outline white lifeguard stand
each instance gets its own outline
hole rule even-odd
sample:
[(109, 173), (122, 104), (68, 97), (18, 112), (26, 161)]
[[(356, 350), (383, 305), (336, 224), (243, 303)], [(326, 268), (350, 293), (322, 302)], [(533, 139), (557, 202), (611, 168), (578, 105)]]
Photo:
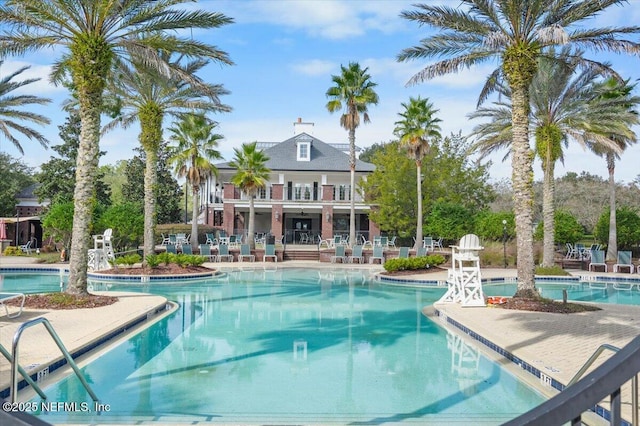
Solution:
[(94, 248), (88, 251), (88, 267), (92, 270), (97, 270), (108, 269), (111, 267), (109, 262), (115, 259), (111, 239), (113, 230), (109, 228), (102, 234), (93, 236), (94, 240)]
[(486, 306), (482, 289), (480, 265), (479, 251), (484, 249), (480, 244), (478, 236), (473, 234), (467, 234), (461, 238), (458, 246), (451, 246), (452, 254), (451, 260), (452, 266), (449, 270), (447, 280), (448, 290), (438, 302), (461, 303), (462, 307), (481, 306)]

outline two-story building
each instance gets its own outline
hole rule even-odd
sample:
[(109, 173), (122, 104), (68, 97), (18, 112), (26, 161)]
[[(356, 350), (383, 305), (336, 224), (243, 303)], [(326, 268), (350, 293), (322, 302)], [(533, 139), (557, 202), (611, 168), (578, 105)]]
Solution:
[[(258, 142), (258, 146), (269, 158), (266, 165), (271, 171), (269, 182), (254, 200), (255, 212), (255, 233), (271, 233), (279, 241), (282, 237), (286, 243), (317, 242), (319, 237), (323, 239), (331, 238), (336, 234), (349, 234), (350, 207), (350, 172), (348, 144), (328, 144), (312, 136), (314, 124), (300, 120), (294, 123), (294, 136), (281, 142)], [(245, 233), (248, 225), (249, 197), (230, 182), (236, 170), (226, 163), (216, 164), (219, 172), (218, 178), (213, 178), (207, 187), (216, 189), (208, 192), (205, 223), (220, 227), (230, 234)], [(364, 201), (363, 195), (356, 190), (355, 202), (356, 232), (368, 238), (379, 233), (379, 228), (367, 217), (371, 207)], [(356, 160), (356, 183), (375, 170), (374, 164)]]

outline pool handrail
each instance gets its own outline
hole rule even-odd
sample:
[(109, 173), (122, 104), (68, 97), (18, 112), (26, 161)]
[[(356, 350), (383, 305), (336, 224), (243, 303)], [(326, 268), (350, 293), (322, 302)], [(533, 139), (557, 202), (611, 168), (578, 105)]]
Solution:
[[(640, 369), (640, 336), (638, 336), (582, 379), (567, 387), (557, 395), (527, 412), (503, 424), (505, 426), (537, 425), (544, 424), (564, 424), (570, 421), (572, 425), (581, 424), (581, 415), (594, 407), (607, 396), (611, 397), (610, 424), (615, 425), (622, 424), (621, 409), (621, 387), (630, 380), (634, 381), (632, 393), (637, 394), (637, 376)], [(600, 349), (594, 355), (599, 354)]]
[(45, 327), (62, 353), (67, 362), (74, 372), (86, 390), (92, 398), (94, 402), (98, 402), (98, 398), (91, 388), (77, 365), (48, 320), (43, 317), (39, 317), (21, 324), (15, 333), (13, 338), (12, 347), (11, 374), (11, 380), (10, 395), (12, 404), (17, 402), (18, 379), (19, 363), (18, 364), (19, 355), (18, 346), (20, 338), (24, 330), (32, 326), (42, 323)]

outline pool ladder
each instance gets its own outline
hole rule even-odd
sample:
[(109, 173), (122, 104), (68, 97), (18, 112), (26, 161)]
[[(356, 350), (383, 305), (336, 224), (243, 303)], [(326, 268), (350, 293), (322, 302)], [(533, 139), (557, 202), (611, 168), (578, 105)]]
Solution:
[[(614, 346), (609, 344), (603, 344), (597, 348), (597, 349), (570, 381), (566, 387), (570, 386), (578, 381), (605, 350), (609, 350), (615, 353), (619, 352), (620, 348)], [(632, 425), (638, 425), (638, 376), (636, 375), (631, 378), (632, 416)], [(612, 401), (611, 405), (612, 413), (616, 408), (619, 412), (621, 400), (619, 393), (616, 401)], [(618, 406), (614, 408), (614, 403)]]
[(15, 333), (12, 344), (12, 350), (13, 356), (0, 344), (0, 351), (11, 364), (11, 375), (10, 394), (12, 403), (17, 402), (18, 379), (18, 372), (25, 380), (38, 394), (43, 399), (47, 398), (45, 394), (24, 369), (19, 366), (18, 359), (19, 358), (18, 345), (21, 336), (24, 330), (35, 325), (42, 323), (45, 327), (62, 353), (70, 367), (71, 367), (95, 403), (98, 399), (70, 354), (67, 350), (50, 323), (46, 318), (36, 318), (22, 324)]

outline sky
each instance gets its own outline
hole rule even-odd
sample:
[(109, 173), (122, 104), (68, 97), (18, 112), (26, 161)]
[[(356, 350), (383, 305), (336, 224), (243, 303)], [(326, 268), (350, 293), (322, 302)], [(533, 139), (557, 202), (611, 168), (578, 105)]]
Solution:
[[(292, 137), (296, 119), (314, 123), (314, 136), (327, 143), (347, 143), (347, 132), (339, 124), (339, 113), (330, 114), (326, 108), (326, 90), (332, 86), (331, 75), (340, 75), (340, 67), (354, 61), (367, 68), (379, 97), (379, 104), (369, 107), (370, 123), (361, 125), (356, 132), (356, 145), (362, 148), (394, 139), (393, 130), (403, 103), (418, 95), (431, 101), (436, 109), (443, 135), (461, 132), (466, 136), (480, 120), (468, 120), (468, 114), (474, 111), (480, 90), (487, 76), (498, 64), (491, 63), (456, 74), (447, 75), (410, 87), (406, 85), (410, 78), (429, 63), (423, 61), (397, 62), (396, 58), (402, 49), (415, 46), (431, 31), (399, 17), (401, 11), (414, 9), (415, 0), (203, 0), (188, 6), (222, 13), (234, 19), (235, 23), (211, 30), (192, 30), (193, 37), (211, 44), (228, 53), (235, 66), (210, 64), (199, 75), (208, 82), (222, 85), (232, 93), (221, 100), (233, 108), (232, 112), (212, 116), (219, 124), (218, 132), (224, 136), (218, 148), (226, 161), (233, 157), (233, 149), (248, 141), (279, 142)], [(44, 50), (27, 56), (6, 58), (0, 69), (0, 77), (24, 65), (32, 67), (20, 75), (19, 79), (35, 77), (41, 80), (24, 88), (22, 92), (52, 98), (52, 103), (37, 110), (51, 119), (51, 125), (38, 129), (50, 140), (50, 146), (60, 145), (59, 129), (66, 117), (60, 105), (68, 96), (66, 89), (49, 84), (48, 77), (52, 63), (60, 57), (61, 50)], [(565, 163), (556, 165), (556, 176), (586, 171), (604, 178), (608, 177), (605, 160), (571, 142), (565, 154)], [(119, 160), (131, 159), (138, 144), (138, 126), (125, 130), (117, 129), (103, 136), (100, 147), (106, 153), (100, 164), (114, 164)], [(36, 169), (57, 153), (43, 148), (39, 143), (20, 138), (25, 154), (21, 155), (8, 140), (0, 137), (0, 150)], [(597, 18), (593, 26), (632, 25), (640, 21), (640, 0), (631, 0), (627, 6), (612, 8)], [(640, 78), (639, 58), (586, 52), (589, 58), (611, 62), (618, 73), (633, 81)], [(637, 163), (640, 153), (640, 143), (628, 149), (616, 165), (616, 180), (629, 183), (640, 175)], [(511, 178), (510, 160), (502, 161), (506, 151), (489, 158), (494, 162), (489, 172), (492, 181)], [(422, 0), (426, 3), (458, 4), (455, 0)], [(536, 180), (543, 176), (537, 162), (534, 166)], [(172, 124), (167, 119), (165, 129)]]

